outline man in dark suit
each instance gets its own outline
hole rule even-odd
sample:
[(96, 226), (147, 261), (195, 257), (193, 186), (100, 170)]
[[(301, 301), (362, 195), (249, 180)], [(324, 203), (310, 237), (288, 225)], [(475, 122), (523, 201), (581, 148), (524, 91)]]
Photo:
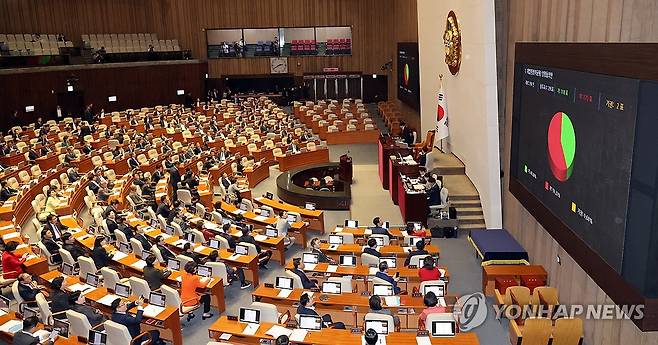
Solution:
[(56, 242), (53, 239), (52, 233), (49, 231), (42, 231), (41, 236), (41, 241), (52, 258), (53, 262), (57, 263), (61, 263), (61, 258), (59, 253), (60, 245)]
[(225, 172), (224, 172), (220, 180), (220, 184), (226, 189), (231, 185), (231, 181), (229, 178), (227, 173)]
[[(79, 295), (79, 293), (71, 293), (65, 290), (67, 285), (64, 279), (64, 276), (59, 276), (54, 278), (51, 283), (52, 291), (50, 295), (51, 302), (50, 306), (52, 313), (58, 313), (66, 311), (71, 309), (75, 303), (75, 301)], [(65, 318), (64, 316), (59, 318)]]
[(253, 244), (256, 248), (258, 255), (259, 262), (259, 266), (263, 268), (267, 268), (266, 266), (270, 259), (272, 255), (272, 251), (268, 250), (262, 251), (261, 248), (256, 241), (254, 237), (250, 235), (248, 227), (242, 227), (242, 236), (239, 238), (239, 242), (244, 242)]
[(21, 273), (18, 277), (18, 291), (20, 296), (25, 302), (32, 302), (27, 305), (36, 306), (35, 300), (37, 295), (41, 293), (40, 286), (33, 282), (32, 277), (29, 273)]
[(74, 259), (75, 259), (81, 256), (85, 256), (86, 254), (85, 250), (75, 242), (75, 240), (71, 235), (71, 234), (67, 232), (62, 235), (62, 238), (63, 244), (62, 248), (70, 252), (70, 253)]
[(77, 166), (73, 166), (67, 171), (67, 175), (70, 182), (72, 183), (77, 181), (80, 179), (80, 175), (78, 171), (78, 167)]
[(162, 236), (157, 236), (156, 239), (156, 246), (159, 250), (163, 259), (165, 260), (165, 262), (170, 259), (175, 259), (176, 255), (165, 245), (164, 237)]
[(164, 217), (166, 219), (168, 218), (171, 212), (171, 209), (169, 204), (164, 200), (163, 199), (160, 203), (159, 201), (156, 211), (156, 215), (160, 215)]
[(57, 217), (57, 215), (53, 214), (49, 214), (46, 219), (47, 223), (44, 226), (43, 231), (51, 232), (53, 240), (57, 241), (61, 241), (63, 234), (67, 227), (60, 223)]
[(412, 257), (418, 255), (427, 255), (429, 254), (427, 250), (425, 250), (425, 246), (426, 244), (424, 240), (425, 239), (418, 241), (416, 244), (416, 249), (410, 252), (404, 263), (405, 267), (409, 265)]
[(404, 121), (400, 121), (400, 129), (401, 133), (400, 135), (402, 139), (407, 145), (412, 146), (414, 143), (413, 131), (408, 127)]
[(133, 170), (139, 167), (140, 165), (140, 164), (134, 156), (131, 156), (128, 160), (127, 162), (131, 170)]
[(381, 253), (378, 252), (376, 248), (377, 247), (377, 243), (376, 239), (373, 238), (369, 238), (367, 242), (367, 247), (363, 251), (363, 253), (366, 253), (377, 257), (381, 257)]
[(387, 228), (382, 227), (383, 223), (380, 218), (381, 217), (375, 217), (373, 220), (373, 224), (374, 226), (370, 229), (372, 232), (372, 234), (382, 235), (386, 235), (390, 238), (394, 237), (388, 232)]
[(318, 262), (324, 263), (328, 263), (332, 264), (336, 262), (335, 261), (327, 256), (327, 255), (320, 250), (320, 242), (319, 238), (313, 238), (310, 243), (311, 247), (311, 253), (316, 254), (318, 257)]
[[(311, 308), (313, 304), (313, 300), (307, 293), (303, 293), (300, 297), (299, 304), (297, 311), (297, 315), (301, 315), (320, 316), (315, 310)], [(333, 323), (331, 316), (332, 315), (326, 314), (322, 316), (322, 328), (330, 327), (336, 329), (345, 329), (345, 325), (343, 322), (339, 322)]]
[(236, 242), (230, 234), (231, 224), (227, 223), (222, 226), (222, 228), (223, 232), (221, 232), (217, 235), (227, 240), (230, 249), (235, 249), (236, 245)]
[(313, 281), (309, 279), (304, 271), (303, 272), (304, 265), (300, 258), (294, 258), (293, 261), (293, 269), (290, 271), (300, 277), (302, 284), (302, 288), (306, 289), (318, 288), (318, 284), (317, 280)]
[(118, 214), (118, 208), (119, 202), (117, 199), (113, 199), (115, 200), (110, 201), (108, 205), (104, 210), (102, 214), (103, 219), (104, 218), (106, 218), (110, 215), (108, 214), (113, 211), (116, 214)]
[(135, 240), (136, 239), (141, 243), (144, 250), (146, 250), (150, 251), (152, 247), (152, 246), (151, 242), (147, 239), (144, 233), (144, 228), (142, 227), (137, 227), (134, 236)]
[(428, 206), (437, 205), (441, 204), (440, 194), (440, 190), (436, 182), (435, 178), (430, 176), (428, 179), (428, 183), (430, 187), (429, 189), (426, 189), (425, 194), (426, 192), (428, 202)]
[(57, 338), (55, 335), (51, 336), (42, 342), (39, 337), (33, 335), (33, 333), (37, 331), (37, 325), (39, 324), (39, 320), (37, 316), (32, 316), (24, 319), (22, 323), (23, 325), (22, 330), (15, 333), (13, 338), (12, 345), (52, 345)]
[(168, 171), (170, 175), (170, 183), (173, 189), (173, 197), (176, 198), (176, 193), (178, 189), (178, 184), (181, 180), (181, 176), (179, 172), (177, 167), (174, 166), (170, 168), (169, 167)]
[(108, 216), (105, 220), (108, 230), (112, 236), (114, 236), (114, 232), (119, 228), (118, 224), (116, 220), (116, 213), (112, 210), (108, 215)]
[(158, 166), (155, 170), (151, 176), (151, 180), (156, 183), (160, 181), (164, 176), (163, 172), (162, 171), (162, 167), (160, 166)]
[(123, 216), (119, 216), (116, 220), (118, 228), (117, 229), (125, 234), (126, 237), (128, 241), (134, 237), (134, 233), (132, 229), (129, 225), (125, 223), (125, 219)]
[(0, 191), (0, 201), (5, 201), (9, 199), (9, 198), (17, 193), (17, 191), (9, 187), (6, 181), (2, 180), (4, 181), (0, 181), (1, 190)]
[(399, 279), (399, 277), (392, 277), (387, 273), (388, 271), (388, 265), (386, 261), (382, 261), (379, 265), (379, 270), (376, 274), (375, 277), (385, 280), (393, 286), (393, 291), (395, 295), (397, 295), (402, 293), (401, 289), (397, 286), (397, 283)]
[(145, 258), (146, 265), (143, 270), (144, 278), (147, 282), (151, 290), (155, 290), (159, 289), (162, 285), (164, 280), (171, 275), (171, 271), (167, 269), (160, 269), (153, 266), (156, 261), (155, 256), (151, 255)]
[[(141, 333), (141, 322), (143, 318), (143, 299), (141, 298), (134, 302), (129, 302), (120, 298), (117, 298), (112, 302), (111, 307), (112, 311), (111, 320), (122, 325), (126, 326), (130, 334), (133, 339)], [(155, 330), (149, 332), (153, 344), (161, 344), (162, 342), (159, 338), (159, 332)], [(133, 316), (128, 314), (127, 311), (137, 306), (137, 313)], [(134, 342), (138, 344), (146, 340), (145, 335), (140, 341)]]

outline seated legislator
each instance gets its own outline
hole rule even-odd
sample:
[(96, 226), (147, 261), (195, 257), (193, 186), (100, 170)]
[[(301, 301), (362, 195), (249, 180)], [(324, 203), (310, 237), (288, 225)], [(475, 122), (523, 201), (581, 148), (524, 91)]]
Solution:
[(372, 234), (383, 235), (387, 235), (391, 240), (392, 236), (386, 228), (382, 227), (383, 223), (380, 218), (381, 217), (375, 217), (373, 220), (373, 224), (374, 226), (370, 229), (372, 232)]
[[(308, 295), (307, 293), (303, 293), (300, 297), (299, 304), (297, 311), (297, 315), (303, 315), (320, 316), (315, 310), (314, 305), (313, 307), (314, 302), (313, 298)], [(331, 316), (332, 315), (326, 314), (322, 316), (322, 328), (328, 327), (338, 329), (345, 329), (345, 326), (343, 322), (339, 322), (333, 323)]]
[[(244, 270), (241, 268), (234, 268), (230, 266), (225, 264), (227, 274), (229, 281), (224, 283), (231, 284), (235, 280), (236, 276), (239, 280), (241, 285), (241, 289), (245, 289), (253, 285), (245, 280)], [(221, 259), (219, 257), (219, 253), (217, 250), (213, 250), (207, 258), (206, 263), (211, 262), (221, 262)], [(234, 245), (233, 249), (236, 247)]]
[(164, 280), (171, 275), (172, 272), (167, 269), (160, 269), (155, 267), (154, 264), (157, 258), (153, 255), (149, 255), (145, 260), (146, 265), (143, 270), (144, 278), (147, 282), (151, 290), (158, 290), (162, 285)]
[(411, 259), (413, 256), (422, 255), (426, 255), (430, 254), (425, 249), (425, 240), (423, 239), (417, 242), (416, 243), (416, 249), (410, 252), (404, 263), (405, 267), (409, 266)]
[(4, 202), (17, 193), (17, 191), (9, 187), (6, 181), (2, 180), (4, 181), (0, 181), (1, 190), (0, 191), (0, 201)]
[(72, 237), (71, 233), (67, 232), (62, 235), (62, 241), (63, 243), (62, 248), (70, 252), (70, 253), (73, 258), (77, 258), (82, 256), (86, 256), (86, 252), (81, 246), (77, 244), (74, 237)]
[(367, 246), (363, 251), (363, 253), (366, 253), (377, 257), (381, 257), (381, 253), (376, 249), (377, 247), (377, 240), (374, 238), (369, 238), (367, 242)]
[(46, 223), (43, 228), (44, 232), (50, 232), (54, 241), (61, 241), (64, 231), (68, 229), (68, 228), (59, 222), (57, 215), (50, 213), (46, 218)]
[(59, 197), (57, 195), (57, 191), (54, 189), (50, 189), (48, 192), (48, 196), (46, 200), (44, 212), (48, 214), (55, 214), (56, 210), (60, 203)]
[(25, 268), (24, 263), (28, 254), (26, 253), (19, 257), (15, 254), (19, 242), (11, 241), (5, 245), (5, 249), (2, 255), (2, 265), (3, 277), (6, 279), (15, 279), (21, 274), (25, 272)]
[(426, 307), (421, 313), (418, 318), (418, 330), (426, 330), (426, 320), (428, 315), (434, 313), (446, 313), (446, 308), (441, 306), (437, 306), (438, 304), (438, 299), (434, 292), (430, 291), (424, 297), (424, 304)]
[(35, 300), (37, 295), (42, 293), (41, 290), (44, 287), (37, 284), (33, 281), (32, 276), (28, 273), (21, 273), (18, 277), (18, 291), (21, 298), (30, 306), (35, 306), (37, 305)]
[[(120, 298), (116, 298), (111, 304), (112, 313), (111, 316), (111, 320), (119, 324), (125, 325), (133, 339), (141, 333), (141, 322), (143, 318), (143, 314), (144, 310), (142, 306), (143, 302), (142, 297), (133, 302), (129, 302)], [(151, 340), (151, 344), (156, 344), (163, 345), (164, 343), (159, 337), (159, 331), (153, 330), (149, 332)], [(133, 316), (127, 313), (127, 311), (137, 306), (137, 313)], [(148, 340), (149, 335), (144, 335), (140, 341), (135, 342), (136, 344), (140, 344), (144, 341)]]
[[(204, 320), (213, 316), (210, 312), (210, 301), (211, 299), (209, 294), (204, 294), (200, 295), (195, 291), (200, 288), (206, 288), (207, 283), (202, 283), (200, 277), (196, 275), (197, 265), (193, 260), (185, 264), (184, 271), (186, 271), (182, 274), (181, 289), (181, 299), (184, 306), (194, 306), (199, 304), (203, 305), (203, 310), (202, 319)], [(192, 318), (194, 314), (188, 314), (188, 321)]]
[(63, 276), (58, 276), (52, 280), (51, 284), (52, 290), (50, 294), (51, 303), (50, 306), (51, 312), (54, 314), (62, 312), (68, 310), (72, 309), (75, 304), (75, 301), (81, 293), (72, 293), (67, 291), (66, 289), (68, 286)]
[(425, 257), (422, 268), (420, 268), (418, 274), (421, 282), (433, 280), (439, 280), (441, 277), (441, 273), (436, 265), (435, 267), (435, 262), (434, 258), (430, 257)]
[(41, 236), (41, 241), (50, 255), (53, 262), (58, 264), (62, 261), (59, 253), (60, 245), (54, 241), (52, 233), (49, 231), (42, 231)]
[(14, 334), (12, 344), (15, 345), (50, 345), (54, 344), (58, 337), (58, 335), (50, 333), (46, 339), (42, 341), (39, 336), (35, 336), (34, 333), (38, 330), (39, 318), (36, 316), (31, 316), (26, 318), (22, 322), (22, 329)]
[(270, 260), (272, 256), (272, 250), (262, 250), (260, 246), (257, 243), (254, 237), (250, 235), (249, 229), (246, 227), (242, 227), (242, 235), (239, 239), (239, 242), (244, 242), (253, 244), (256, 248), (258, 254), (259, 266), (263, 268), (267, 268), (267, 264)]
[(303, 289), (308, 289), (317, 288), (318, 284), (317, 280), (310, 280), (307, 276), (305, 272), (303, 271), (304, 265), (300, 258), (293, 258), (293, 269), (290, 271), (300, 277), (302, 283)]
[(369, 309), (368, 313), (374, 313), (393, 316), (395, 327), (399, 329), (400, 323), (400, 319), (397, 315), (393, 315), (391, 309), (386, 308), (386, 309), (382, 307), (382, 303), (381, 298), (377, 295), (372, 295), (369, 300)]
[(99, 270), (104, 267), (108, 267), (110, 263), (112, 256), (108, 254), (104, 246), (106, 243), (106, 238), (103, 236), (96, 236), (94, 243), (94, 247), (92, 251), (92, 258), (97, 269)]
[(316, 254), (318, 257), (318, 262), (323, 263), (327, 263), (334, 264), (335, 260), (332, 259), (322, 252), (320, 248), (320, 239), (318, 238), (313, 238), (310, 243), (311, 249), (311, 253)]
[(176, 257), (176, 256), (166, 245), (164, 236), (158, 235), (156, 238), (156, 246), (159, 250), (165, 262), (168, 260), (177, 258)]
[(396, 295), (402, 294), (406, 294), (406, 291), (402, 291), (397, 285), (399, 278), (398, 274), (394, 277), (388, 276), (388, 265), (386, 261), (382, 261), (379, 265), (379, 271), (375, 275), (375, 277), (385, 280), (393, 286), (393, 290)]

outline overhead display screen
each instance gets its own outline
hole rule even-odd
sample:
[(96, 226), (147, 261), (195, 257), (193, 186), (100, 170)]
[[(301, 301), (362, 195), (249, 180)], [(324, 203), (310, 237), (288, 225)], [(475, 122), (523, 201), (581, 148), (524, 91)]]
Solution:
[(404, 43), (398, 43), (397, 65), (398, 79), (398, 99), (416, 110), (420, 111), (420, 99), (419, 62), (418, 44), (414, 42), (406, 42)]
[(637, 107), (640, 80), (524, 64), (517, 64), (515, 70), (514, 129), (512, 173), (522, 185), (612, 267), (620, 273), (623, 259)]

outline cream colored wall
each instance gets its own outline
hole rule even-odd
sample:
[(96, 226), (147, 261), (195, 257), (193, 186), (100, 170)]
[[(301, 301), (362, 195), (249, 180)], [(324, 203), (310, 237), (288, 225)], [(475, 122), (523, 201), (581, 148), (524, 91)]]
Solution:
[[(444, 87), (447, 97), (450, 134), (450, 147), (454, 154), (462, 160), (466, 167), (466, 172), (479, 191), (487, 227), (498, 228), (502, 226), (497, 92), (494, 4), (493, 0), (418, 0), (418, 24), (421, 95), (421, 120), (422, 134), (435, 127), (439, 74), (444, 74)], [(462, 33), (463, 57), (460, 72), (455, 76), (451, 75), (444, 61), (443, 39), (446, 17), (450, 10), (454, 10), (458, 18)]]

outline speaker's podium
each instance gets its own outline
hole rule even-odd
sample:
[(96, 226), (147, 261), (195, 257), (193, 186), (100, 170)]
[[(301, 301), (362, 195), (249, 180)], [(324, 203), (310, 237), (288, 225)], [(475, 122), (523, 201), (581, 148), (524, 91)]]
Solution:
[(352, 183), (353, 171), (352, 158), (345, 154), (340, 156), (339, 165), (339, 179), (344, 182), (350, 184)]

